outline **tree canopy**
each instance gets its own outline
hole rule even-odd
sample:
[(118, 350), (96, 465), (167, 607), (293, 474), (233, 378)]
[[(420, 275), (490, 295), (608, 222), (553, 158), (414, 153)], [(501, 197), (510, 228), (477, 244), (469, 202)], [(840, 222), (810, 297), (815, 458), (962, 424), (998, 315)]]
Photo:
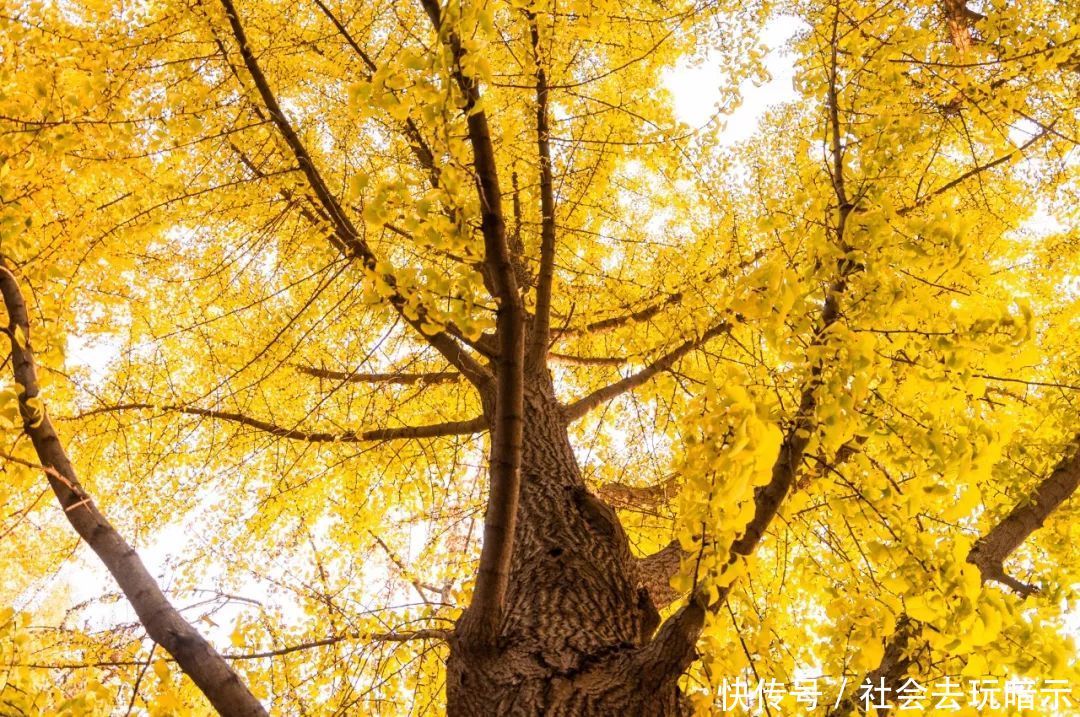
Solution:
[[(856, 688), (867, 679), (895, 691), (906, 680), (1025, 678), (1080, 687), (1075, 637), (1080, 564), (1080, 277), (1080, 6), (1066, 0), (715, 1), (528, 0), (64, 2), (6, 0), (0, 8), (0, 284), (10, 348), (0, 381), (0, 714), (145, 715), (720, 714), (730, 680), (827, 678), (814, 708), (786, 697), (778, 714), (846, 715), (867, 709)], [(749, 138), (729, 142), (723, 124), (753, 85), (765, 82), (770, 51), (793, 63), (794, 98), (770, 106)], [(686, 65), (705, 66), (720, 103), (702, 127), (679, 119), (665, 77)], [(783, 48), (763, 40), (779, 25), (792, 29)]]

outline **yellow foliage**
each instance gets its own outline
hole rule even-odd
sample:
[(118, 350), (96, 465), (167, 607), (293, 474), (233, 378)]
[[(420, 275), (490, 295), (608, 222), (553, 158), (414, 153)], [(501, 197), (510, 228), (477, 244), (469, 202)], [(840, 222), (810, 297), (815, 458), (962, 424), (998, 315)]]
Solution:
[[(125, 625), (133, 619), (49, 501), (22, 423), (40, 424), (47, 404), (90, 491), (224, 652), (277, 654), (235, 662), (254, 692), (285, 715), (316, 708), (352, 714), (415, 714), (444, 699), (446, 648), (424, 640), (381, 643), (370, 636), (404, 628), (447, 628), (469, 603), (482, 530), (490, 437), (479, 430), (401, 440), (364, 440), (365, 432), (464, 421), (491, 412), (435, 342), (494, 366), (499, 303), (493, 294), (470, 128), (482, 113), (491, 131), (507, 240), (525, 306), (535, 312), (545, 218), (556, 230), (548, 371), (566, 405), (647, 367), (686, 341), (694, 348), (568, 428), (588, 487), (618, 509), (630, 546), (651, 553), (676, 541), (685, 554), (669, 585), (682, 595), (698, 590), (712, 606), (685, 688), (702, 714), (715, 713), (722, 678), (755, 672), (789, 682), (806, 672), (862, 677), (878, 665), (902, 618), (921, 622), (911, 675), (995, 673), (1079, 680), (1076, 646), (1066, 627), (1079, 582), (1077, 501), (1067, 502), (1009, 558), (1008, 569), (1042, 588), (1027, 598), (989, 582), (967, 558), (975, 541), (1029, 496), (1075, 438), (1080, 380), (1077, 19), (1053, 1), (971, 3), (970, 47), (949, 38), (941, 3), (529, 2), (444, 2), (441, 36), (418, 4), (237, 2), (268, 81), (311, 156), (298, 160), (262, 103), (217, 3), (94, 3), (16, 3), (0, 14), (0, 257), (30, 289), (33, 335), (14, 329), (16, 346), (34, 346), (44, 393), (18, 412), (19, 385), (0, 386), (4, 473), (0, 486), (0, 661), (13, 667), (0, 684), (0, 704), (25, 714), (110, 714), (130, 703), (149, 714), (207, 714), (205, 699), (160, 651)], [(762, 43), (784, 33), (792, 99), (770, 107), (744, 139), (722, 131), (744, 95), (777, 67)], [(692, 127), (678, 111), (670, 77), (703, 64), (723, 120)], [(538, 69), (547, 72), (555, 216), (544, 216), (537, 130)], [(760, 526), (762, 494), (786, 475), (773, 518)], [(320, 190), (334, 196), (354, 235), (318, 201)], [(453, 31), (463, 42), (457, 57), (443, 41)], [(750, 535), (752, 553), (731, 560)]]

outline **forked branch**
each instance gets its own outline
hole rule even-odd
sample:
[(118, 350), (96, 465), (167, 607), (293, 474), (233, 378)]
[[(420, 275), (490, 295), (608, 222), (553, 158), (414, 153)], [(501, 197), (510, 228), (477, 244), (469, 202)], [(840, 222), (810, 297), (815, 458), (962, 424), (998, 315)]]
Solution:
[(730, 322), (723, 321), (709, 328), (698, 338), (685, 341), (675, 349), (656, 360), (640, 371), (599, 389), (567, 405), (565, 411), (568, 420), (575, 420), (581, 418), (594, 408), (618, 396), (641, 386), (658, 374), (670, 368), (679, 360), (692, 351), (700, 347), (713, 338), (731, 330)]
[[(1074, 494), (1080, 484), (1080, 435), (1078, 435), (1067, 453), (1031, 494), (1017, 503), (1012, 511), (976, 541), (966, 559), (978, 568), (983, 582), (996, 581), (1024, 596), (1037, 592), (1037, 588), (1008, 575), (1004, 568), (1004, 562), (1032, 533), (1039, 529), (1058, 507)], [(920, 622), (905, 615), (899, 619), (896, 632), (887, 641), (882, 662), (868, 674), (861, 684), (882, 685), (895, 693), (913, 663), (914, 639), (922, 627)], [(844, 697), (835, 708), (828, 713), (828, 717), (843, 717), (862, 710), (854, 693)]]
[[(358, 261), (372, 274), (377, 274), (377, 257), (358, 231), (325, 181), (307, 149), (284, 113), (252, 50), (237, 11), (232, 0), (221, 0), (244, 63), (274, 125), (294, 156), (333, 231), (332, 241), (346, 257)], [(414, 318), (410, 318), (407, 308), (408, 300), (399, 292), (396, 280), (391, 274), (382, 274), (378, 278), (386, 283), (391, 291), (389, 301), (397, 312), (470, 381), (479, 386), (485, 384), (490, 378), (489, 372), (465, 351), (462, 346), (444, 331), (431, 332), (425, 329), (427, 313), (423, 306), (419, 307)]]
[[(823, 385), (827, 366), (823, 355), (811, 361), (809, 374), (801, 389), (798, 410), (787, 427), (768, 483), (754, 490), (754, 514), (740, 537), (729, 548), (729, 564), (753, 554), (792, 488), (812, 436), (818, 429), (818, 391)], [(726, 599), (731, 589), (730, 583), (720, 589), (714, 601), (702, 588), (695, 588), (686, 604), (662, 625), (656, 639), (644, 649), (641, 659), (659, 661), (666, 667), (686, 668), (695, 657), (695, 647), (707, 611), (715, 611)], [(832, 239), (837, 247), (846, 247), (846, 222), (858, 199), (851, 201), (846, 186), (844, 152), (837, 72), (840, 10), (837, 6), (832, 28), (831, 50), (827, 72), (827, 102), (829, 161), (826, 165), (835, 195), (835, 224), (831, 226)], [(840, 300), (848, 290), (849, 280), (864, 268), (858, 262), (842, 261), (837, 275), (826, 291), (819, 318), (807, 354), (814, 355), (813, 349), (823, 346), (831, 329), (841, 318)], [(661, 639), (667, 641), (661, 645), (654, 644)]]

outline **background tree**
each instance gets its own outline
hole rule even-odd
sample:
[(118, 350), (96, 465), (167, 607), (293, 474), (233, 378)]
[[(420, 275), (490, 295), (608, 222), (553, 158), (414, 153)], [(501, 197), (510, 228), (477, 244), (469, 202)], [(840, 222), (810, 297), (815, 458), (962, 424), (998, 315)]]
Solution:
[[(1076, 241), (1077, 31), (1065, 3), (674, 3), (242, 3), (205, 1), (154, 7), (8, 5), (2, 13), (0, 276), (12, 349), (5, 415), (4, 601), (23, 610), (0, 616), (7, 673), (0, 696), (9, 711), (198, 713), (260, 714), (259, 699), (281, 714), (672, 714), (717, 711), (723, 680), (746, 674), (790, 683), (809, 672), (836, 678), (818, 713), (857, 711), (860, 680), (1015, 674), (1076, 681), (1075, 650), (1066, 626), (1075, 588), (1077, 450)], [(764, 80), (760, 30), (788, 24), (798, 97), (769, 111), (751, 140), (726, 145), (718, 122), (692, 129), (674, 117), (662, 73), (679, 62), (709, 59), (729, 110), (746, 80)], [(102, 580), (83, 603), (55, 583), (75, 545), (65, 517), (118, 580), (125, 602), (100, 573), (84, 567), (80, 580)], [(72, 344), (103, 366), (63, 356)], [(42, 472), (64, 510), (44, 501)]]

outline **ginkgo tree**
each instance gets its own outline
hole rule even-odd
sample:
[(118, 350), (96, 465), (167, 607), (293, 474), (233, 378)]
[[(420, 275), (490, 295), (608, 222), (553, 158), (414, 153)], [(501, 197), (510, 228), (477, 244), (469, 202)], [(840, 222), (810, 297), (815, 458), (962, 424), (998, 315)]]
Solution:
[[(752, 3), (472, 0), (125, 3), (6, 2), (0, 15), (0, 280), (9, 346), (0, 414), (3, 435), (0, 713), (7, 714), (260, 714), (659, 715), (722, 713), (731, 679), (793, 683), (825, 675), (820, 704), (782, 697), (778, 712), (844, 715), (871, 709), (858, 687), (993, 676), (1080, 686), (1069, 616), (1076, 611), (1080, 429), (1078, 178), (1080, 16), (1070, 2), (925, 0)], [(766, 28), (793, 27), (783, 54), (795, 65), (795, 98), (770, 108), (749, 140), (727, 142), (722, 125), (750, 84), (766, 80)], [(665, 73), (691, 62), (708, 63), (721, 101), (713, 122), (692, 128), (675, 115)]]

